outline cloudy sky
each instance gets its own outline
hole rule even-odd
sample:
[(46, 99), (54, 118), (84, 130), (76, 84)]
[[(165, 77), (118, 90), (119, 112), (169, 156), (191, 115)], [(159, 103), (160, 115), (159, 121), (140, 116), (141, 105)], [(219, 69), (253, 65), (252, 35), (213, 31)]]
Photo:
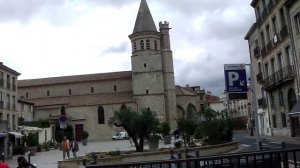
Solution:
[[(139, 5), (140, 0), (0, 0), (0, 61), (9, 67), (21, 73), (18, 79), (29, 79), (73, 75), (131, 70), (130, 58), (131, 54), (131, 47), (128, 35), (132, 33)], [(255, 20), (254, 12), (250, 4), (252, 0), (147, 0), (150, 9), (157, 26), (159, 21), (169, 21), (171, 28), (171, 44), (174, 60), (175, 80), (177, 85), (199, 85), (203, 88), (217, 94), (224, 90), (224, 74), (223, 65), (233, 63), (249, 63), (248, 43), (243, 38)]]

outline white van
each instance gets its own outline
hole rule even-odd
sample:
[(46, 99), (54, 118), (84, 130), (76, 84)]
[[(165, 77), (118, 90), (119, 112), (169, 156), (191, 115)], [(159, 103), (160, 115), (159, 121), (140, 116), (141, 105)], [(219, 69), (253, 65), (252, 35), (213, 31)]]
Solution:
[(129, 139), (129, 137), (127, 133), (128, 132), (123, 131), (121, 132), (116, 133), (116, 135), (113, 135), (112, 138), (114, 140), (118, 140)]

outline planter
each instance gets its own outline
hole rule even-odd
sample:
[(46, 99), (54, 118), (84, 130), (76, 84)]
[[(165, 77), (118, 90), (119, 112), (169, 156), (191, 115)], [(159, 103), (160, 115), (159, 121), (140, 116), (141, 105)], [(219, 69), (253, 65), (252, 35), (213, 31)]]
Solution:
[(168, 135), (163, 138), (164, 142), (164, 144), (169, 145), (167, 144), (171, 144), (171, 137), (172, 136)]
[(148, 139), (148, 143), (149, 149), (158, 149), (159, 143), (159, 141), (149, 140)]
[(37, 151), (37, 147), (28, 147), (29, 152), (30, 150), (30, 155), (33, 156), (35, 156)]
[(87, 139), (82, 139), (82, 142), (83, 146), (87, 146)]

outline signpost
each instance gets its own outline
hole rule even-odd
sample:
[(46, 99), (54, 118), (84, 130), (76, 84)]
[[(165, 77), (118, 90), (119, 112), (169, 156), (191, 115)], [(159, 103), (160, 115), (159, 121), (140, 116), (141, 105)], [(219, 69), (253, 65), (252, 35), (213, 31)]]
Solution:
[(228, 96), (229, 100), (246, 99), (247, 99), (247, 94), (248, 90), (246, 73), (245, 64), (226, 64), (224, 65), (224, 69), (225, 79), (226, 89)]

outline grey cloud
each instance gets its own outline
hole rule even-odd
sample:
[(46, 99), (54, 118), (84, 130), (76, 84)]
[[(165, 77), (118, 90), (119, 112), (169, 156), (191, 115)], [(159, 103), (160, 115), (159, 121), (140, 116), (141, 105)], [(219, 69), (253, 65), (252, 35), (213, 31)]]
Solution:
[(128, 42), (124, 42), (120, 44), (117, 46), (113, 46), (108, 48), (103, 51), (105, 53), (119, 53), (126, 52), (129, 47), (129, 46)]

